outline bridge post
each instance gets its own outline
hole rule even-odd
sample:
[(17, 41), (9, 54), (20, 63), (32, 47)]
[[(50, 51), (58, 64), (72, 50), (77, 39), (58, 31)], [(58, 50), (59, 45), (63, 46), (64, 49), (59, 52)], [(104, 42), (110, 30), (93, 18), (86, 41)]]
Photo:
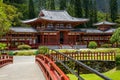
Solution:
[[(77, 63), (77, 69), (78, 73), (77, 71), (78, 77), (80, 74), (80, 68), (78, 67), (80, 67)], [(79, 80), (79, 78), (77, 79)]]

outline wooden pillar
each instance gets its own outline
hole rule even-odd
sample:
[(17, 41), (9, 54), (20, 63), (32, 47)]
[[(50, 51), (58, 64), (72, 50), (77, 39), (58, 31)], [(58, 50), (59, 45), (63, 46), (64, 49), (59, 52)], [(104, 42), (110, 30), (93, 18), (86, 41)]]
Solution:
[(42, 45), (44, 45), (44, 33), (42, 33)]

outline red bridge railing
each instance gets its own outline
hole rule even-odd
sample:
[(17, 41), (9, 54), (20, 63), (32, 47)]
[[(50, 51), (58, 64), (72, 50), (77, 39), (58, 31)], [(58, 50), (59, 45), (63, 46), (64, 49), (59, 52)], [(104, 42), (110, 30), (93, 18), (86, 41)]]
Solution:
[(13, 57), (8, 55), (0, 55), (0, 68), (8, 64), (13, 63)]
[(45, 76), (46, 80), (69, 80), (69, 78), (62, 72), (64, 71), (60, 71), (62, 70), (53, 62), (55, 61), (53, 61), (46, 56), (42, 55), (37, 55), (36, 57), (36, 61), (42, 70)]

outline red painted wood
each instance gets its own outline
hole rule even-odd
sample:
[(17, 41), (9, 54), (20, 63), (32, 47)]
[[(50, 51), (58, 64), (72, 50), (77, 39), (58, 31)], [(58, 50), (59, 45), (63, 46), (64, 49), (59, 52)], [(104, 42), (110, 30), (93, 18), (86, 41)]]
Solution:
[(59, 67), (57, 67), (57, 66), (51, 59), (46, 56), (42, 55), (38, 55), (37, 57), (36, 55), (36, 61), (39, 65), (44, 73), (44, 74), (46, 78), (46, 80), (69, 80), (69, 78), (61, 71)]
[(0, 58), (0, 68), (11, 63), (13, 63), (13, 57), (8, 55), (1, 55)]

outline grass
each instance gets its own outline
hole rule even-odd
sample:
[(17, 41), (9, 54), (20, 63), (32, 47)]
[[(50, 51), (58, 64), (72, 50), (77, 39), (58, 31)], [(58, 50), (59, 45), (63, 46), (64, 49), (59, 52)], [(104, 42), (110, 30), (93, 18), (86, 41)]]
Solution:
[(19, 56), (17, 55), (22, 56), (26, 56), (35, 55), (36, 50), (33, 50), (29, 49), (31, 50), (21, 50), (13, 51), (13, 55), (16, 55)]
[[(103, 73), (103, 74), (113, 80), (120, 80), (120, 69), (117, 69), (115, 68), (105, 73)], [(94, 74), (82, 74), (81, 76), (86, 80), (104, 80)], [(71, 80), (79, 80), (75, 77), (77, 76), (71, 75), (73, 74), (68, 74), (68, 75), (70, 79)], [(117, 68), (118, 68), (118, 67), (117, 66)], [(119, 66), (119, 68), (120, 68), (120, 67)]]

